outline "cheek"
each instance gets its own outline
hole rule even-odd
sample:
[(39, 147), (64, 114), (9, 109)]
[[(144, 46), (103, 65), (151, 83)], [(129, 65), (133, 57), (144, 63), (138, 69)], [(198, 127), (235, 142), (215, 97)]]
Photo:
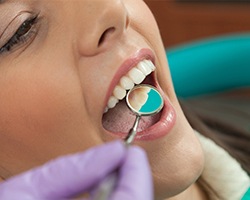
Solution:
[[(88, 114), (84, 106), (84, 102), (80, 85), (74, 73), (59, 71), (45, 70), (29, 71), (30, 70), (10, 72), (0, 77), (0, 97), (1, 101), (0, 108), (0, 153), (1, 166), (2, 165), (14, 173), (21, 171), (42, 163), (52, 158), (62, 154), (79, 151), (90, 147), (99, 142), (95, 127), (89, 119)], [(5, 163), (16, 163), (13, 165), (5, 166)]]
[(15, 119), (17, 125), (20, 123), (32, 124), (31, 121), (36, 121), (36, 124), (44, 123), (44, 120), (49, 122), (52, 119), (61, 115), (61, 120), (64, 116), (64, 114), (70, 111), (70, 106), (75, 104), (78, 97), (74, 94), (73, 96), (74, 91), (76, 87), (71, 87), (75, 84), (69, 84), (68, 82), (64, 82), (63, 78), (48, 74), (43, 72), (37, 73), (33, 71), (33, 73), (28, 72), (20, 73), (16, 71), (15, 73), (10, 73), (2, 80), (1, 87), (1, 94), (0, 98), (2, 99), (1, 109), (1, 113), (3, 113), (2, 118), (14, 120)]
[(150, 40), (152, 39), (154, 41), (157, 34), (157, 39), (159, 34), (159, 33), (157, 24), (154, 17), (152, 13), (148, 7), (143, 1), (139, 0), (128, 0), (127, 4), (126, 2), (126, 7), (128, 11), (129, 17), (130, 15), (131, 25), (131, 26), (136, 28), (134, 29), (141, 33), (145, 36)]

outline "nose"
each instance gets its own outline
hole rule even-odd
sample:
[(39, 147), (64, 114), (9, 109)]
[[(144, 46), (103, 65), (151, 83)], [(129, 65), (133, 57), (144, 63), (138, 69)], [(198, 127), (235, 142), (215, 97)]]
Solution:
[(81, 14), (83, 21), (81, 25), (81, 30), (79, 35), (78, 46), (79, 51), (81, 55), (90, 56), (95, 55), (103, 51), (113, 44), (124, 32), (126, 30), (129, 23), (129, 18), (127, 10), (122, 0), (87, 0), (83, 1), (83, 5), (84, 9), (82, 10)]

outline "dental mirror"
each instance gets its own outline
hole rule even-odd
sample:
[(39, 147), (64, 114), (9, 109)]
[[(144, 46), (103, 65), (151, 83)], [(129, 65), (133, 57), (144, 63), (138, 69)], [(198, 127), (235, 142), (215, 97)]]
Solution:
[(137, 131), (137, 129), (141, 116), (151, 116), (160, 112), (163, 107), (163, 99), (161, 95), (158, 90), (154, 87), (150, 85), (144, 84), (142, 84), (135, 87), (129, 91), (126, 97), (126, 101), (127, 105), (132, 112), (135, 113), (136, 117), (133, 127), (130, 130), (128, 135), (125, 139), (125, 143), (128, 145), (133, 141)]
[[(126, 97), (126, 101), (127, 105), (134, 114), (135, 112), (136, 118), (133, 126), (130, 130), (128, 135), (125, 139), (125, 144), (128, 146), (132, 143), (136, 135), (137, 131), (137, 129), (141, 116), (151, 116), (160, 112), (163, 107), (163, 99), (161, 95), (156, 88), (150, 85), (144, 84), (142, 84), (135, 87), (128, 92)], [(107, 200), (109, 197), (117, 181), (117, 173), (113, 172), (115, 173), (112, 173), (103, 180), (100, 185), (94, 197), (94, 200)]]

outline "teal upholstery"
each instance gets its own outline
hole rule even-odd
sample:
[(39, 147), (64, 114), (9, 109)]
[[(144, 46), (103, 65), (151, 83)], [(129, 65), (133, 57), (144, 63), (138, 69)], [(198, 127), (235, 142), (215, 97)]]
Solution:
[(242, 199), (243, 200), (250, 200), (250, 187)]
[(245, 33), (243, 34), (227, 35), (203, 40), (175, 47), (175, 48), (166, 49), (166, 54), (168, 59), (173, 81), (177, 95), (181, 97), (187, 97), (217, 92), (233, 88), (240, 87), (250, 86), (250, 33)]

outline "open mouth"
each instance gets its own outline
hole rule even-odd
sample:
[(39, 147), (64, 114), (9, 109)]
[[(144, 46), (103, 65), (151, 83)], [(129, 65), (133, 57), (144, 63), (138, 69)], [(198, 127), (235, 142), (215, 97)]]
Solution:
[[(148, 84), (154, 86), (156, 85), (154, 78), (154, 74), (155, 68), (154, 64), (149, 60), (142, 60), (124, 76), (120, 79), (119, 84), (115, 87), (113, 92), (108, 102), (104, 112), (102, 120), (103, 126), (107, 131), (114, 134), (126, 136), (133, 125), (136, 116), (127, 106), (125, 98), (128, 90), (132, 89), (135, 85), (142, 84)], [(145, 130), (149, 128), (153, 125), (158, 122), (161, 116), (161, 112), (152, 116), (142, 117), (139, 124), (138, 129), (138, 136)]]

